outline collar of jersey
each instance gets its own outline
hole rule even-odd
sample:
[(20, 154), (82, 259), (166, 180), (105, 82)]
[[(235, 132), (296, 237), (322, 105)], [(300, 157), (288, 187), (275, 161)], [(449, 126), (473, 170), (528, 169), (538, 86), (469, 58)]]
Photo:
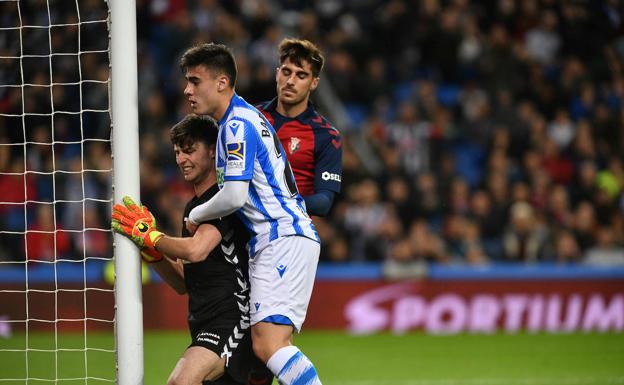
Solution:
[(222, 119), (217, 124), (221, 125), (226, 122), (227, 122), (230, 115), (234, 106), (242, 101), (242, 97), (241, 99), (234, 91), (234, 93), (230, 101), (229, 105), (224, 114)]
[[(291, 119), (295, 119), (300, 121), (301, 123), (308, 124), (308, 121), (315, 117), (315, 112), (313, 104), (308, 100), (308, 105), (306, 109), (302, 113), (297, 116), (293, 118), (285, 117), (283, 118)], [(276, 109), (277, 105), (277, 97), (271, 100), (266, 109), (274, 111), (281, 116), (284, 116), (278, 113)]]

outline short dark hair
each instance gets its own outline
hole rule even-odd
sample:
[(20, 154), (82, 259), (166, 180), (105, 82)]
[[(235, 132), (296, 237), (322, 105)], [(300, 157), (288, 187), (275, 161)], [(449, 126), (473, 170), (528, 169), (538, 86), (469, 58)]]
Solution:
[(314, 77), (318, 77), (324, 65), (324, 58), (322, 53), (318, 47), (313, 43), (307, 40), (292, 38), (284, 38), (279, 46), (279, 57), (280, 63), (284, 63), (285, 59), (289, 59), (298, 66), (302, 66), (302, 61), (304, 60), (310, 63), (312, 71)]
[(175, 145), (184, 150), (190, 148), (197, 142), (203, 142), (208, 147), (215, 144), (217, 140), (218, 126), (215, 120), (208, 116), (201, 115), (189, 114), (176, 124), (170, 129), (170, 139), (173, 145)]
[(225, 45), (213, 43), (202, 43), (189, 48), (182, 56), (180, 60), (180, 68), (184, 71), (191, 67), (203, 65), (208, 69), (220, 74), (226, 75), (229, 79), (230, 83), (230, 87), (234, 88), (237, 76), (237, 70), (234, 56), (230, 49)]

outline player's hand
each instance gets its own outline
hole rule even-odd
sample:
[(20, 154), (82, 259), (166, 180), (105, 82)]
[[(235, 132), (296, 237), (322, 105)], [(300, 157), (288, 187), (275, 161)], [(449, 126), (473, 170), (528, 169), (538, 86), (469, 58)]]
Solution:
[(146, 249), (140, 251), (140, 254), (143, 261), (147, 263), (154, 263), (162, 261), (163, 257), (161, 253), (154, 249), (150, 248), (144, 248)]
[(185, 218), (185, 225), (188, 232), (192, 235), (196, 232), (199, 226), (200, 225), (196, 224), (189, 219), (191, 218)]
[(162, 232), (158, 231), (156, 225), (156, 221), (154, 217), (145, 206), (138, 206), (129, 196), (123, 196), (123, 205), (116, 203), (113, 207), (111, 228), (115, 231), (131, 239), (140, 249), (149, 248), (154, 249), (157, 241), (165, 235)]

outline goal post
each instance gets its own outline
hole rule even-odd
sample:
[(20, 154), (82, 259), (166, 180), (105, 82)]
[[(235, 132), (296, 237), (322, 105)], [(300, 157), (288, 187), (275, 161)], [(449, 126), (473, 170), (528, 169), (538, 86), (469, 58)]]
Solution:
[[(109, 0), (111, 52), (112, 142), (114, 194), (114, 202), (120, 202), (123, 195), (128, 195), (140, 201), (138, 112), (137, 48), (136, 37), (136, 5), (134, 0)], [(118, 385), (134, 385), (143, 383), (143, 337), (141, 281), (141, 260), (138, 256), (138, 251), (131, 241), (118, 234), (114, 234), (116, 283), (115, 285)]]
[(46, 383), (98, 385), (138, 385), (144, 382), (141, 277), (141, 262), (136, 247), (127, 239), (112, 233), (110, 226), (111, 205), (126, 194), (140, 200), (136, 19), (135, 0), (0, 0), (0, 159), (0, 384), (37, 384)]

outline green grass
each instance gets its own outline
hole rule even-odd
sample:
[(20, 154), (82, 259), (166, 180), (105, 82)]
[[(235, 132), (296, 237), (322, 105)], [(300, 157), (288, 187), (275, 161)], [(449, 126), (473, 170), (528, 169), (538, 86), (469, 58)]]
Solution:
[[(305, 331), (296, 338), (296, 344), (314, 361), (324, 385), (583, 385), (624, 384), (624, 334), (508, 334), (431, 336), (424, 334), (353, 336), (338, 332)], [(92, 350), (86, 353), (69, 351), (84, 348), (84, 336), (80, 334), (60, 334), (55, 342), (54, 334), (30, 333), (29, 348), (44, 350), (56, 346), (66, 350), (57, 353), (30, 351), (28, 357), (29, 378), (40, 378), (48, 381), (7, 381), (11, 378), (25, 379), (26, 362), (25, 353), (7, 351), (11, 349), (23, 350), (26, 342), (23, 334), (17, 334), (9, 339), (0, 339), (0, 384), (12, 385), (17, 384), (41, 385), (53, 383), (66, 385), (85, 384), (84, 380), (49, 381), (59, 378), (85, 378), (85, 361), (90, 379), (85, 382), (89, 385), (110, 384), (115, 377), (114, 354)], [(150, 332), (145, 334), (145, 385), (164, 384), (176, 361), (189, 342), (187, 334), (183, 332)], [(88, 335), (87, 346), (110, 350), (114, 344), (111, 334)]]

